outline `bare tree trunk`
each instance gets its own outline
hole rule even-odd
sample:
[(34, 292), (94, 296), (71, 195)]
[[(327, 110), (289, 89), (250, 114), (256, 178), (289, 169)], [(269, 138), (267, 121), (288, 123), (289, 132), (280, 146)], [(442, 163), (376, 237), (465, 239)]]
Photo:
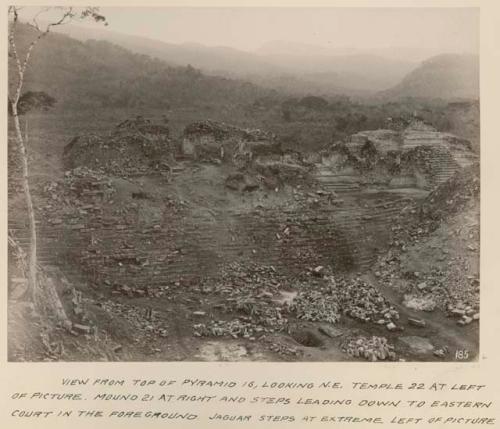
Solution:
[(22, 168), (22, 181), (26, 202), (29, 220), (30, 240), (30, 248), (28, 254), (28, 287), (27, 294), (34, 302), (36, 298), (37, 278), (37, 240), (35, 214), (31, 194), (29, 182), (28, 156), (22, 133), (17, 108), (17, 103), (11, 103), (18, 145), (21, 154)]
[[(77, 12), (73, 7), (63, 7), (60, 19), (53, 21), (46, 25), (44, 31), (39, 27), (37, 19), (40, 14), (47, 11), (52, 8), (42, 8), (40, 12), (33, 17), (32, 22), (28, 24), (37, 30), (38, 34), (31, 42), (27, 48), (23, 60), (19, 54), (16, 45), (16, 29), (19, 17), (18, 12), (20, 8), (15, 6), (9, 6), (8, 11), (9, 21), (9, 31), (8, 35), (9, 47), (9, 58), (12, 57), (17, 69), (17, 82), (14, 87), (14, 93), (12, 98), (9, 97), (9, 101), (12, 108), (17, 140), (22, 162), (22, 179), (29, 219), (30, 239), (30, 247), (28, 255), (28, 289), (27, 293), (34, 302), (36, 301), (38, 284), (37, 279), (37, 240), (35, 214), (30, 190), (29, 181), (28, 155), (26, 149), (27, 137), (27, 122), (26, 125), (26, 141), (23, 137), (19, 119), (18, 106), (24, 82), (25, 73), (33, 50), (39, 41), (48, 34), (52, 27), (62, 25), (76, 18), (84, 19), (89, 18), (93, 19), (97, 22), (105, 22), (105, 18), (98, 13), (98, 8), (90, 7), (84, 8), (81, 12)], [(11, 93), (9, 86), (9, 96)]]

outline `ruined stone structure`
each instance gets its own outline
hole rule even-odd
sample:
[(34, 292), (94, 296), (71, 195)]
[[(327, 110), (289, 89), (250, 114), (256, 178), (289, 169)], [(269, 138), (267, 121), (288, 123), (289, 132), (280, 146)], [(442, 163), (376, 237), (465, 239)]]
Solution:
[(248, 130), (218, 122), (210, 121), (194, 122), (187, 126), (183, 134), (181, 147), (184, 155), (193, 159), (204, 160), (209, 160), (230, 161), (235, 155), (252, 156), (276, 154), (281, 154), (280, 146), (273, 134), (259, 130)]

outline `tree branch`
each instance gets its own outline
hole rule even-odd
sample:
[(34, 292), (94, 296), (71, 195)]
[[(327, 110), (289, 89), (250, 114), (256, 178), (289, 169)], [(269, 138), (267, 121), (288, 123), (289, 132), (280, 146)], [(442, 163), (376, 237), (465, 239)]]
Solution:
[(69, 8), (57, 22), (48, 24), (44, 33), (46, 33), (45, 34), (49, 32), (51, 27), (60, 25), (64, 23), (65, 23), (66, 19), (68, 18), (72, 19), (75, 15), (73, 11), (73, 7), (69, 7)]
[(15, 41), (15, 30), (17, 22), (17, 11), (13, 6), (11, 10), (13, 13), (14, 17), (9, 34), (8, 38), (10, 47), (11, 47), (11, 52), (13, 53), (17, 68), (18, 74), (18, 80), (15, 86), (16, 88), (15, 94), (13, 100), (11, 100), (11, 104), (17, 104), (20, 96), (20, 92), (22, 87), (22, 80), (23, 76), (22, 67)]
[[(35, 15), (27, 24), (38, 31), (38, 35), (29, 45), (27, 49), (26, 54), (22, 62), (17, 49), (15, 38), (16, 27), (19, 19), (18, 11), (22, 8), (14, 6), (9, 6), (8, 11), (9, 15), (12, 15), (12, 22), (8, 37), (12, 54), (15, 60), (18, 72), (18, 80), (15, 95), (11, 103), (16, 104), (19, 100), (23, 84), (24, 77), (33, 49), (42, 38), (48, 34), (53, 27), (65, 24), (71, 21), (77, 16), (74, 7), (59, 7), (62, 11), (62, 15), (59, 20), (46, 25), (45, 30), (41, 29), (37, 19), (42, 14), (50, 10), (52, 7), (45, 7), (38, 11)], [(98, 8), (87, 7), (81, 14), (82, 19), (90, 17), (98, 21), (105, 21), (104, 17), (98, 14)]]
[(44, 8), (43, 8), (34, 16), (32, 20), (33, 20), (34, 25), (33, 25), (29, 23), (27, 24), (31, 25), (39, 31), (41, 31), (41, 30), (37, 21), (37, 19), (41, 14), (46, 12), (50, 10), (50, 7), (46, 7)]
[(9, 39), (9, 43), (12, 49), (18, 70), (18, 71), (21, 70), (21, 65), (20, 61), (15, 42), (15, 32), (18, 19), (18, 15), (17, 10), (14, 6), (10, 6), (9, 9), (9, 13), (13, 13), (13, 21), (10, 28), (8, 39)]

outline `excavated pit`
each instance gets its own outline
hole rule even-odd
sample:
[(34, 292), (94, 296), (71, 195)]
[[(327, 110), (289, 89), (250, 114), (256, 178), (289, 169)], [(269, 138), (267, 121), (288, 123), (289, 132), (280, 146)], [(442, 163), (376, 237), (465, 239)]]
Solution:
[(303, 330), (298, 330), (291, 333), (291, 337), (298, 343), (303, 346), (308, 347), (316, 348), (320, 347), (324, 345), (323, 341), (317, 333), (307, 329), (301, 329)]

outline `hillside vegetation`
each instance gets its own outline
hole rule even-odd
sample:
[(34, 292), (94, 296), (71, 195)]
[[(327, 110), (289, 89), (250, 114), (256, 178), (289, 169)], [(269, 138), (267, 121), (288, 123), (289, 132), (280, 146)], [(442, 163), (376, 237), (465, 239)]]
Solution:
[[(105, 41), (91, 41), (81, 42), (60, 34), (50, 34), (47, 38), (43, 39), (33, 55), (26, 80), (27, 84), (25, 90), (44, 91), (58, 100), (58, 105), (66, 108), (105, 107), (132, 107), (165, 108), (208, 103), (234, 103), (247, 102), (272, 93), (250, 83), (221, 77), (207, 76), (191, 66), (181, 67), (173, 67), (164, 62), (145, 55), (139, 55)], [(24, 25), (19, 33), (19, 43), (21, 52), (33, 37), (32, 30)]]
[(390, 98), (412, 97), (425, 98), (458, 99), (477, 99), (479, 96), (479, 57), (472, 55), (460, 55), (446, 54), (433, 57), (425, 61), (417, 68), (411, 72), (397, 85), (391, 89), (382, 93), (383, 96)]
[[(387, 118), (403, 118), (407, 122), (416, 113), (439, 130), (453, 132), (468, 138), (477, 146), (478, 109), (460, 105), (451, 109), (447, 107), (447, 99), (403, 97), (411, 86), (415, 94), (425, 96), (424, 90), (417, 90), (420, 80), (429, 88), (444, 80), (461, 63), (453, 56), (442, 56), (426, 62), (386, 96), (393, 94), (395, 99), (384, 98), (362, 102), (345, 96), (290, 96), (295, 92), (289, 89), (299, 85), (297, 78), (275, 78), (275, 89), (263, 88), (271, 81), (271, 77), (262, 76), (262, 86), (241, 80), (209, 75), (191, 66), (173, 66), (161, 60), (132, 52), (106, 41), (79, 41), (61, 34), (52, 34), (41, 41), (28, 71), (26, 91), (43, 91), (57, 100), (56, 109), (66, 114), (77, 113), (81, 116), (83, 109), (102, 116), (109, 116), (105, 111), (113, 112), (114, 121), (118, 122), (134, 115), (168, 115), (173, 135), (179, 135), (187, 124), (193, 121), (208, 119), (227, 121), (246, 127), (255, 127), (267, 129), (277, 134), (285, 147), (302, 151), (318, 150), (361, 130), (385, 128)], [(21, 50), (32, 37), (31, 30), (24, 26), (20, 34)], [(319, 87), (310, 84), (311, 94), (319, 91)], [(455, 90), (454, 95), (467, 92), (466, 88)], [(324, 85), (328, 84), (328, 73), (324, 73)], [(336, 88), (333, 77), (330, 84), (333, 92)], [(434, 95), (439, 95), (439, 90), (429, 90)], [(458, 85), (454, 77), (451, 81)]]
[(145, 54), (164, 61), (173, 66), (185, 66), (189, 64), (207, 74), (247, 80), (262, 87), (282, 90), (295, 95), (330, 95), (346, 94), (351, 96), (368, 95), (394, 86), (409, 72), (416, 66), (413, 62), (388, 58), (382, 55), (374, 55), (368, 52), (345, 54), (313, 45), (304, 45), (297, 43), (276, 41), (267, 43), (255, 52), (246, 51), (224, 46), (207, 46), (197, 43), (176, 44), (99, 29), (94, 30), (90, 34), (87, 29), (76, 26), (67, 26), (58, 30), (79, 40), (87, 41), (90, 37), (107, 41), (137, 53)]

